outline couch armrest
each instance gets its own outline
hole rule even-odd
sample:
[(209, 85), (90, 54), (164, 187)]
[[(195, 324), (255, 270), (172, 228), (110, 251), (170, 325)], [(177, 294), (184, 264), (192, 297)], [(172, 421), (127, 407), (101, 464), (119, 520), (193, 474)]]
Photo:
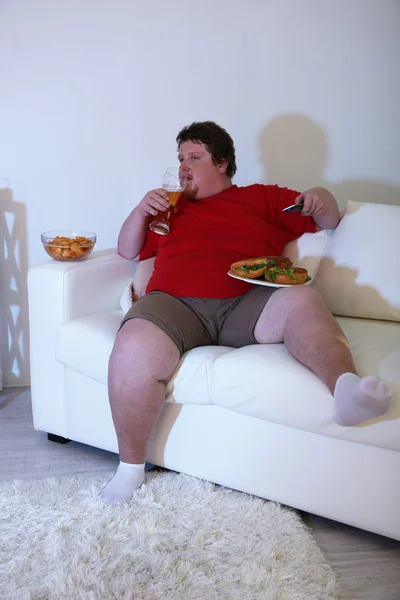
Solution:
[(59, 323), (88, 315), (120, 308), (120, 297), (127, 282), (132, 278), (137, 265), (136, 261), (124, 259), (117, 252), (115, 248), (101, 251), (94, 252), (87, 260), (79, 262), (61, 262), (49, 260), (31, 267), (28, 274), (28, 291), (30, 308), (33, 312), (32, 316), (35, 317), (37, 307), (40, 316), (48, 315), (48, 311), (52, 312), (56, 307), (62, 311), (59, 315)]
[(137, 265), (137, 261), (127, 260), (118, 255), (116, 249), (93, 252), (86, 261), (74, 263), (66, 263), (49, 260), (31, 267), (28, 274), (31, 387), (34, 428), (68, 438), (65, 415), (64, 396), (64, 366), (57, 362), (55, 353), (59, 326), (66, 321), (92, 314), (120, 309), (120, 298), (125, 285), (132, 277)]

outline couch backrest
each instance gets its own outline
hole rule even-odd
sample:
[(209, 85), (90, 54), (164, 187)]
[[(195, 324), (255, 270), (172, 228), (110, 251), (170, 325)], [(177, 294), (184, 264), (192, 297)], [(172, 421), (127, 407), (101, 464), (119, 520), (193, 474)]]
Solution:
[(400, 321), (400, 207), (373, 203), (362, 203), (348, 201), (344, 214), (320, 263), (313, 283), (321, 292), (328, 307), (333, 314), (343, 316)]

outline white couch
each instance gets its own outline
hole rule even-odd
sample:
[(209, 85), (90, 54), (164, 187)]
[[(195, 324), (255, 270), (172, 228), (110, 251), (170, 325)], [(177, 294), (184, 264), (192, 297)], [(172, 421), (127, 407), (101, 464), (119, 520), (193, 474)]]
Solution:
[[(239, 349), (212, 346), (196, 348), (185, 355), (167, 385), (167, 396), (163, 411), (150, 440), (147, 458), (149, 462), (400, 540), (400, 207), (350, 203), (337, 231), (306, 234), (285, 249), (295, 263), (306, 265), (314, 276), (313, 285), (317, 286), (349, 339), (360, 375), (377, 374), (392, 385), (393, 401), (388, 414), (362, 426), (346, 428), (336, 425), (332, 419), (333, 401), (328, 389), (314, 374), (291, 357), (284, 345), (250, 346)], [(28, 276), (29, 292), (32, 396), (34, 427), (38, 430), (115, 452), (117, 445), (107, 395), (107, 366), (114, 339), (122, 317), (121, 296), (138, 263), (122, 259), (114, 249), (94, 253), (87, 261), (75, 263), (48, 261), (31, 268)], [(373, 250), (374, 239), (380, 248)]]

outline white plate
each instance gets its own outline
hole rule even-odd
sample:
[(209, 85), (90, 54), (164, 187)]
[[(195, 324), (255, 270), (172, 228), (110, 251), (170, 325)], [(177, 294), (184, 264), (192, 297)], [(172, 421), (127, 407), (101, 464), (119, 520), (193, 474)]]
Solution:
[[(228, 270), (228, 275), (233, 278), (250, 283), (251, 284), (259, 285), (263, 286), (279, 288), (286, 288), (293, 287), (293, 285), (281, 284), (265, 281), (267, 280), (254, 279), (246, 278), (239, 276), (235, 275), (231, 270), (229, 272)], [(306, 285), (310, 284), (312, 280), (309, 281), (303, 284), (294, 284), (297, 285)]]

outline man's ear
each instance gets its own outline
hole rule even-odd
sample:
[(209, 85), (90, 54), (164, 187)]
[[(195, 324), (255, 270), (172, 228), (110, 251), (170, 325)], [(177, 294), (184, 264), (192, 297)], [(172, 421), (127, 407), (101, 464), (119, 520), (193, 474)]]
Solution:
[(220, 164), (219, 162), (218, 168), (221, 174), (222, 173), (226, 173), (228, 166), (228, 162), (227, 160), (223, 160)]

